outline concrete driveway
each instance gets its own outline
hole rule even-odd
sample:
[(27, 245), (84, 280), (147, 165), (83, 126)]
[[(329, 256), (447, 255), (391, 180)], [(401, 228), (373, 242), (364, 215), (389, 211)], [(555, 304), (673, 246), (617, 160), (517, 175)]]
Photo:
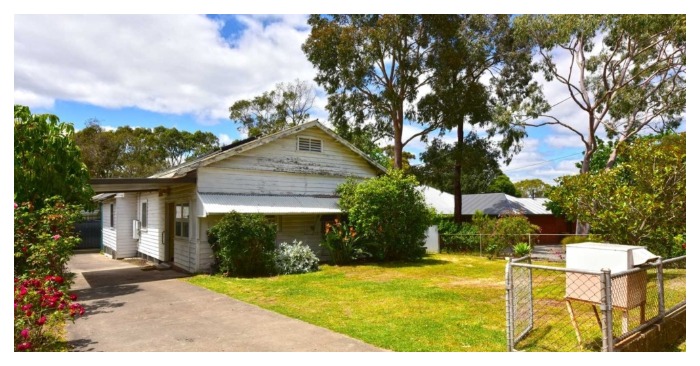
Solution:
[(187, 275), (171, 270), (158, 270), (108, 258), (98, 253), (77, 253), (69, 263), (69, 268), (76, 276), (73, 292), (78, 295), (78, 302), (86, 307), (86, 315), (67, 325), (67, 338), (76, 351), (240, 351), (249, 352), (272, 351), (341, 351), (345, 352), (384, 351), (358, 340), (263, 309), (187, 283), (179, 279)]

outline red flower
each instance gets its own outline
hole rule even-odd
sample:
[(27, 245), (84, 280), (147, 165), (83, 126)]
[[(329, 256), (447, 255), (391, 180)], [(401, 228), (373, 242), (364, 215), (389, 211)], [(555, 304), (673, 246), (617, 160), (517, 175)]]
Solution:
[(74, 294), (70, 294), (70, 300), (75, 301), (76, 301), (78, 297), (76, 297), (78, 296)]
[(34, 313), (30, 310), (27, 310), (25, 313), (27, 317), (29, 317)]
[(61, 236), (57, 234), (51, 237), (55, 240), (59, 240), (61, 237)]
[(29, 330), (30, 329), (26, 328), (21, 331), (21, 336), (26, 339), (27, 338), (29, 338)]
[(31, 304), (26, 304), (21, 307), (22, 310), (24, 311), (28, 310), (32, 308), (32, 304), (30, 303)]
[(31, 343), (29, 342), (24, 342), (17, 345), (17, 349), (18, 351), (22, 351), (27, 350), (31, 348)]
[(43, 315), (35, 322), (39, 325), (41, 325), (45, 324), (46, 320), (47, 320), (45, 315), (44, 317)]

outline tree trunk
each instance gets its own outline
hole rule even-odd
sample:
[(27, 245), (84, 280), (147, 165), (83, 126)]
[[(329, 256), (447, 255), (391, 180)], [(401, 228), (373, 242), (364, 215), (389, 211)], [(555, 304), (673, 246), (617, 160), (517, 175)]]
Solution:
[(393, 118), (394, 140), (394, 168), (401, 170), (402, 168), (402, 156), (403, 144), (402, 139), (403, 117), (403, 109), (397, 111), (397, 115)]
[(464, 140), (463, 121), (457, 124), (457, 145), (454, 172), (454, 217), (455, 223), (459, 224), (463, 223), (462, 210), (461, 175), (461, 170), (463, 155), (462, 153)]

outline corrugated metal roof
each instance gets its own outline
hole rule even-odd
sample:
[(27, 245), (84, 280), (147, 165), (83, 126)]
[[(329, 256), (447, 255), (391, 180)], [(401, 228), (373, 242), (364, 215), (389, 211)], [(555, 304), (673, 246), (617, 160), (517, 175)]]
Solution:
[(331, 214), (342, 213), (337, 204), (339, 198), (329, 197), (297, 196), (253, 195), (223, 194), (217, 193), (198, 193), (198, 197), (202, 204), (205, 215), (216, 214), (224, 214), (233, 211), (241, 213), (284, 214)]
[(427, 186), (419, 186), (419, 190), (423, 193), (427, 204), (432, 207), (436, 210), (438, 214), (445, 214), (449, 215), (454, 213), (454, 197), (452, 194), (446, 193), (431, 187)]
[(551, 213), (544, 205), (547, 199), (541, 198), (519, 198), (508, 195), (504, 193), (488, 193), (486, 194), (471, 194), (462, 196), (462, 213), (465, 215), (472, 215), (478, 210), (490, 215), (499, 215), (503, 213), (511, 213), (516, 212), (528, 215), (550, 215)]

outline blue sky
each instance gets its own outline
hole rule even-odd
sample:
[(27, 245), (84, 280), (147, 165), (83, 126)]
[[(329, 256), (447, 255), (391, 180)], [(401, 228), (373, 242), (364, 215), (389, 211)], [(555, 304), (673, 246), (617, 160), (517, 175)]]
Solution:
[[(106, 129), (125, 125), (145, 127), (166, 126), (190, 131), (201, 130), (213, 132), (224, 144), (241, 137), (236, 126), (228, 118), (228, 107), (236, 100), (250, 98), (273, 88), (276, 83), (297, 79), (311, 81), (316, 73), (299, 47), (310, 31), (303, 15), (16, 15), (14, 25), (14, 102), (29, 105), (33, 112), (53, 113), (81, 128), (88, 119), (97, 118)], [(558, 176), (575, 173), (574, 163), (579, 160), (583, 145), (574, 134), (560, 128), (530, 128), (522, 150), (509, 165), (501, 168), (515, 181), (531, 178), (539, 178), (550, 183)], [(583, 124), (585, 118), (570, 100), (554, 108), (552, 113)], [(327, 122), (326, 96), (321, 88), (317, 88), (316, 105), (311, 116)], [(544, 91), (551, 104), (566, 98), (566, 91), (555, 84), (545, 84)], [(426, 146), (416, 138), (405, 148), (417, 156)], [(408, 137), (419, 129), (415, 126), (407, 126), (404, 135)], [(455, 141), (454, 132), (444, 136), (449, 141)]]

